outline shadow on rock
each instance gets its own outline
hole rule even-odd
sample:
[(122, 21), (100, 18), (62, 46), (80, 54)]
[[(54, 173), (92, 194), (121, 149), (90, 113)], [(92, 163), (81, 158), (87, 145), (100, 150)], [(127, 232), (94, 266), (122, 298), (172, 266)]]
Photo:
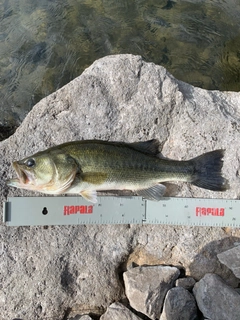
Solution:
[(204, 246), (200, 252), (196, 255), (194, 260), (189, 266), (186, 271), (187, 274), (193, 276), (196, 280), (200, 280), (207, 273), (214, 273), (222, 277), (223, 280), (229, 285), (233, 287), (238, 287), (239, 283), (239, 278), (238, 280), (230, 269), (229, 269), (218, 260), (217, 255), (218, 254), (230, 249), (240, 244), (240, 238), (236, 237), (227, 237), (217, 241), (213, 241)]

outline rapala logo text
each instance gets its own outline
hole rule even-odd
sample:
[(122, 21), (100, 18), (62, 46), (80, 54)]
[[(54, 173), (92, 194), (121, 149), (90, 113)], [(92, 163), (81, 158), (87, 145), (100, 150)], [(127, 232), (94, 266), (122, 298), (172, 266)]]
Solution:
[(218, 208), (202, 207), (196, 207), (196, 216), (224, 216), (224, 208)]
[(93, 212), (93, 206), (91, 205), (82, 205), (78, 206), (64, 206), (64, 215), (68, 215), (80, 213), (81, 214), (92, 214)]

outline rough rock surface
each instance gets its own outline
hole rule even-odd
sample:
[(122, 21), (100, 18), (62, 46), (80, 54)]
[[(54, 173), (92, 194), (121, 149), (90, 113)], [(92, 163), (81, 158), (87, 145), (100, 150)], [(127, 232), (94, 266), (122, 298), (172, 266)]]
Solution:
[[(238, 198), (240, 193), (240, 111), (240, 93), (202, 90), (177, 80), (162, 67), (143, 61), (141, 57), (129, 55), (108, 56), (95, 62), (80, 76), (56, 92), (39, 102), (27, 116), (14, 135), (0, 143), (0, 174), (1, 202), (6, 200), (6, 196), (31, 196), (35, 193), (8, 188), (4, 182), (14, 174), (10, 162), (51, 146), (72, 140), (97, 138), (114, 140), (135, 141), (158, 138), (162, 145), (163, 156), (180, 160), (188, 159), (204, 152), (219, 148), (226, 149), (223, 171), (230, 181), (231, 189), (225, 193), (218, 193), (179, 183), (175, 195), (187, 197), (201, 197)], [(83, 314), (80, 310), (90, 310), (94, 314), (100, 314), (114, 301), (118, 301), (125, 296), (121, 279), (126, 266), (133, 262), (139, 265), (148, 264), (167, 264), (185, 267), (187, 274), (198, 280), (208, 272), (215, 272), (236, 288), (238, 281), (231, 271), (217, 260), (217, 254), (232, 248), (239, 239), (240, 229), (150, 225), (83, 226), (29, 227), (6, 227), (3, 223), (0, 227), (0, 310), (3, 319), (17, 318), (32, 319), (55, 318), (60, 319), (66, 317), (70, 310), (76, 310), (76, 314)]]
[(240, 295), (231, 287), (226, 284), (218, 275), (212, 274), (206, 274), (200, 281), (196, 283), (193, 289), (194, 294), (197, 302), (198, 307), (206, 318), (213, 320), (230, 320), (239, 320), (240, 308)]
[(217, 256), (221, 263), (222, 263), (228, 267), (230, 269), (231, 269), (235, 276), (240, 279), (240, 247), (238, 244), (238, 246), (221, 253), (220, 252)]
[(69, 320), (92, 320), (92, 319), (89, 315), (85, 315), (81, 316), (82, 315), (78, 315), (73, 318), (69, 318)]
[(193, 320), (197, 319), (197, 307), (196, 302), (193, 296), (190, 292), (185, 289), (181, 287), (176, 287), (169, 290), (165, 298), (163, 309), (160, 319), (161, 320)]
[(137, 267), (127, 271), (123, 275), (126, 295), (129, 301), (131, 306), (136, 310), (146, 315), (152, 319), (156, 319), (160, 318), (160, 316), (165, 296), (169, 289), (173, 288), (174, 282), (178, 277), (180, 272), (176, 267), (162, 266), (150, 266), (148, 267)]
[(177, 287), (181, 287), (187, 290), (192, 290), (192, 289), (194, 286), (196, 282), (192, 277), (188, 277), (184, 278), (180, 278), (176, 280), (175, 285)]
[(105, 313), (101, 316), (100, 320), (141, 320), (140, 318), (130, 311), (130, 310), (120, 303), (117, 302), (110, 305)]

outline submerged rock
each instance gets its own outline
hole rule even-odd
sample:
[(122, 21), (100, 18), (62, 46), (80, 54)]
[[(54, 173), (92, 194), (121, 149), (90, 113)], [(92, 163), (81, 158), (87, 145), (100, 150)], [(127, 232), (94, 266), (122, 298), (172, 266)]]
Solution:
[(7, 138), (11, 135), (13, 134), (16, 129), (16, 127), (12, 126), (6, 126), (0, 125), (0, 141), (1, 141)]

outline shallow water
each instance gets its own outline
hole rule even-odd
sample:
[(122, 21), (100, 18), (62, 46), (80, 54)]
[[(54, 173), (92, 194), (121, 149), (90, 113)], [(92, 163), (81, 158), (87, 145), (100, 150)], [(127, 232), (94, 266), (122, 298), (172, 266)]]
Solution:
[(111, 0), (103, 0), (99, 1), (87, 0), (40, 0), (0, 0), (0, 126), (7, 126), (11, 127), (19, 124), (35, 103), (82, 73), (82, 71), (98, 58), (111, 54), (126, 53), (139, 54), (146, 60), (162, 65), (178, 79), (203, 88), (225, 90), (240, 91), (240, 1), (231, 0), (201, 1)]

